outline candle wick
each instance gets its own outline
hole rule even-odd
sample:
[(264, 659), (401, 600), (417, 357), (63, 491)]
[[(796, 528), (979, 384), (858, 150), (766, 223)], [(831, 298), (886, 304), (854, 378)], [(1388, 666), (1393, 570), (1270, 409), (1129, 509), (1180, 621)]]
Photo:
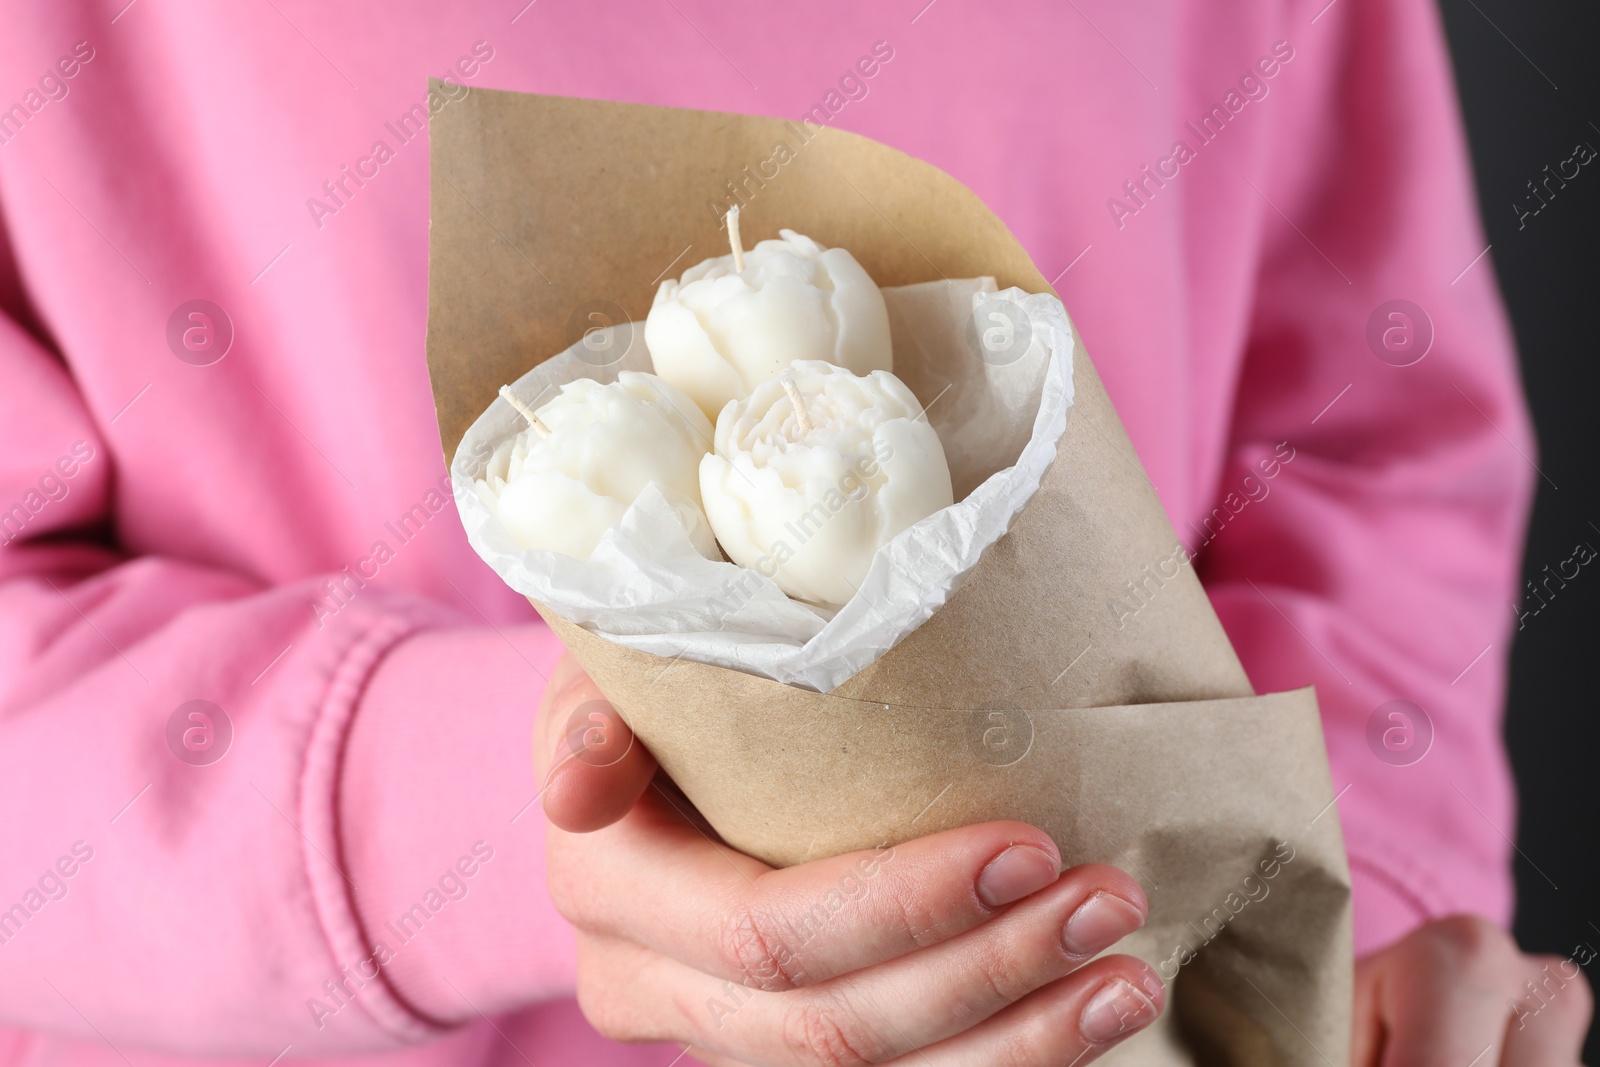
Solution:
[(741, 273), (744, 269), (744, 259), (739, 224), (740, 209), (737, 204), (730, 208), (725, 217), (728, 231), (730, 245), (734, 262), (735, 271)]
[(551, 430), (538, 418), (534, 411), (521, 401), (507, 385), (501, 385), (498, 395), (520, 413), (541, 438), (550, 436)]
[(795, 415), (797, 425), (802, 437), (809, 436), (813, 428), (807, 415), (803, 399), (794, 381), (792, 374), (784, 373), (779, 379), (781, 385), (791, 402)]

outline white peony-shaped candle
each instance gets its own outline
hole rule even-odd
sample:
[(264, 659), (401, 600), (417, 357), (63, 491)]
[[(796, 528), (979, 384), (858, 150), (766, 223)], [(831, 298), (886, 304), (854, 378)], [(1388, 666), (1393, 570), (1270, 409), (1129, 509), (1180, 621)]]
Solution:
[(860, 373), (893, 369), (889, 319), (880, 288), (846, 249), (825, 247), (793, 230), (780, 230), (781, 239), (760, 241), (748, 254), (741, 249), (737, 207), (727, 215), (732, 254), (708, 259), (660, 285), (646, 320), (644, 336), (656, 373), (687, 393), (713, 421), (728, 401), (747, 397), (754, 386), (799, 360), (824, 360)]
[(717, 421), (714, 452), (700, 460), (701, 497), (714, 532), (730, 560), (772, 578), (787, 595), (829, 609), (841, 607), (859, 587), (877, 550), (906, 528), (953, 502), (951, 478), (942, 445), (912, 392), (890, 372), (878, 370), (862, 376), (823, 361), (798, 361), (723, 410)]
[(563, 385), (557, 396), (533, 412), (505, 386), (500, 395), (525, 416), (530, 426), (496, 450), (475, 490), (523, 548), (556, 552), (586, 561), (605, 532), (615, 525), (647, 485), (654, 482), (683, 520), (697, 549), (709, 559), (720, 559), (701, 506), (697, 466), (710, 447), (712, 428), (705, 416), (683, 393), (650, 373), (625, 371), (611, 384), (581, 378)]

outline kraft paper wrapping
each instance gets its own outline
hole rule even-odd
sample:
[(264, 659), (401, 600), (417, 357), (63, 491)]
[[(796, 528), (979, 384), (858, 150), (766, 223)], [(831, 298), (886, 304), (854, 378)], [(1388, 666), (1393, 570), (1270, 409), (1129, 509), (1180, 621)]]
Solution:
[[(536, 605), (669, 774), (728, 844), (777, 865), (792, 864), (994, 818), (1022, 819), (1050, 832), (1068, 863), (1111, 862), (1138, 877), (1152, 901), (1148, 926), (1116, 947), (1149, 961), (1169, 983), (1170, 1007), (1160, 1022), (1104, 1059), (1124, 1065), (1348, 1063), (1351, 967), (1349, 877), (1314, 695), (1310, 690), (1256, 697), (1190, 566), (1171, 567), (1178, 542), (1078, 336), (1074, 404), (1057, 456), (1038, 492), (951, 599), (907, 639), (827, 695), (708, 665), (654, 656), (607, 641)], [(1017, 241), (968, 189), (935, 168), (860, 136), (770, 119), (474, 89), (433, 119), (428, 360), (446, 459), (501, 385), (578, 340), (588, 326), (643, 319), (660, 278), (726, 249), (720, 218), (731, 181), (741, 192), (747, 245), (788, 227), (852, 252), (881, 286), (987, 275), (1030, 292), (1053, 292)], [(1128, 607), (1131, 581), (1145, 591), (1138, 612)], [(917, 353), (897, 344), (897, 367)]]

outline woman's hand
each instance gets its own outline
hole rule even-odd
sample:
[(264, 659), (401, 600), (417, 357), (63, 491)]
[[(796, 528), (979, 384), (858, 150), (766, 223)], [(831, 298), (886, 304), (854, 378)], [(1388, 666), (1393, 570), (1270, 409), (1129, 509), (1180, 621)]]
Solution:
[(674, 1040), (706, 1062), (831, 1067), (902, 1060), (925, 1067), (980, 1063), (1016, 1065), (1085, 1063), (1155, 1019), (1165, 1002), (1162, 982), (1144, 963), (1125, 955), (1088, 960), (1143, 923), (1148, 905), (1136, 881), (1115, 868), (1090, 864), (1060, 874), (1060, 855), (1048, 835), (1023, 823), (994, 822), (931, 835), (907, 843), (777, 870), (721, 844), (669, 783), (654, 781), (656, 766), (585, 674), (567, 658), (557, 670), (544, 700), (535, 742), (535, 762), (545, 779), (550, 893), (557, 907), (578, 931), (578, 1003), (600, 1033), (624, 1041)]
[(1576, 962), (1558, 957), (1523, 955), (1507, 932), (1475, 916), (1459, 916), (1432, 921), (1388, 948), (1358, 961), (1355, 974), (1355, 1024), (1352, 1061), (1358, 1067), (1561, 1067), (1577, 1065), (1592, 1010), (1591, 990)]

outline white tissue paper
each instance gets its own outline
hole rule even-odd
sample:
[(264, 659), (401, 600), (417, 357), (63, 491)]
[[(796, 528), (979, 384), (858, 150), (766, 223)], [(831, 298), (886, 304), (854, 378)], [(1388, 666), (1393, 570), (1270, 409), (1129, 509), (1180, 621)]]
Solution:
[[(890, 315), (896, 373), (918, 398), (945, 448), (957, 502), (906, 529), (878, 551), (857, 594), (834, 614), (789, 598), (768, 577), (728, 562), (708, 560), (695, 549), (683, 520), (652, 483), (583, 562), (552, 552), (523, 550), (473, 487), (496, 448), (523, 428), (521, 416), (499, 398), (476, 420), (459, 445), (451, 471), (457, 507), (472, 547), (511, 588), (606, 639), (653, 654), (707, 663), (822, 692), (830, 691), (863, 669), (933, 615), (1033, 496), (1055, 455), (1072, 401), (1073, 335), (1065, 309), (1055, 297), (1012, 288), (997, 293), (993, 278), (942, 281), (882, 289)], [(567, 381), (585, 376), (609, 383), (623, 370), (650, 370), (642, 322), (614, 326), (602, 345), (590, 337), (531, 369), (511, 387), (522, 401), (537, 409)]]

